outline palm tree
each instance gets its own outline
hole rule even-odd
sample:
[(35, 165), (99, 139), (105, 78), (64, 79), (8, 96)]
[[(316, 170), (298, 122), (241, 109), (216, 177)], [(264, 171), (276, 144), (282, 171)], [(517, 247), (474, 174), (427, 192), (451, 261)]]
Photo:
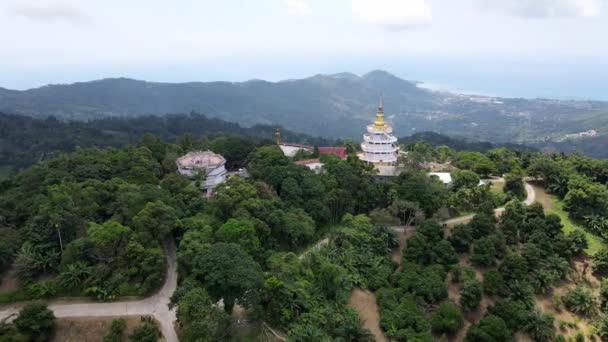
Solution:
[(534, 341), (553, 341), (555, 337), (555, 332), (553, 324), (554, 320), (554, 316), (550, 314), (544, 314), (535, 310), (527, 319), (525, 324), (524, 329)]
[(83, 261), (79, 261), (68, 265), (65, 271), (61, 272), (60, 277), (61, 282), (64, 287), (69, 288), (74, 288), (79, 286), (91, 276), (91, 270)]

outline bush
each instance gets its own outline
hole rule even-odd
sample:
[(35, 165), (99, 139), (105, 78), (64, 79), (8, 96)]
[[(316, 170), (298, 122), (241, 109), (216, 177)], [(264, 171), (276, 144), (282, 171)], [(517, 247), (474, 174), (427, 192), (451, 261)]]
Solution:
[(15, 326), (19, 332), (29, 337), (29, 340), (34, 341), (47, 341), (53, 336), (55, 329), (55, 317), (52, 311), (48, 309), (44, 303), (38, 302), (34, 302), (24, 306), (17, 317), (14, 321)]
[(567, 309), (573, 312), (586, 315), (590, 315), (594, 313), (595, 309), (596, 301), (591, 292), (585, 288), (581, 287), (578, 287), (572, 290), (571, 290), (566, 293), (563, 298), (563, 302)]
[(488, 238), (482, 238), (474, 242), (473, 247), (473, 255), (471, 256), (471, 260), (474, 264), (482, 266), (493, 266), (495, 263), (496, 251), (495, 246), (493, 241)]
[(482, 294), (482, 288), (480, 283), (474, 278), (470, 279), (465, 279), (464, 283), (460, 292), (460, 304), (465, 311), (471, 311), (478, 307), (481, 300)]
[(455, 334), (463, 325), (463, 318), (459, 307), (451, 303), (441, 303), (431, 317), (431, 326), (433, 330), (438, 333), (445, 333), (449, 335)]
[(502, 296), (506, 295), (507, 289), (505, 282), (501, 273), (495, 270), (490, 270), (484, 274), (483, 285), (483, 290), (485, 294), (492, 295), (497, 295)]
[(140, 324), (139, 324), (129, 336), (129, 342), (154, 342), (158, 341), (158, 339), (160, 332), (157, 326), (154, 321), (149, 320), (145, 321), (145, 320)]
[(479, 324), (471, 326), (467, 332), (465, 339), (466, 342), (480, 342), (484, 341), (501, 342), (507, 342), (511, 340), (511, 331), (507, 327), (504, 321), (499, 317), (490, 314), (482, 319)]
[(110, 332), (104, 337), (103, 342), (121, 342), (122, 340), (122, 336), (126, 327), (126, 322), (124, 319), (120, 318), (121, 319), (116, 319), (112, 320), (111, 326), (110, 328)]

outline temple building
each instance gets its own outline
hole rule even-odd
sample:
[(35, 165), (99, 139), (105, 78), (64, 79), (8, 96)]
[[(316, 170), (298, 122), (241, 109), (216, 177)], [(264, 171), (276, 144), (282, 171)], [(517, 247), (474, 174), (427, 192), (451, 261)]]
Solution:
[(363, 137), (363, 141), (361, 144), (362, 153), (358, 154), (360, 159), (377, 167), (394, 166), (397, 164), (398, 154), (399, 149), (397, 143), (397, 138), (392, 133), (392, 128), (385, 120), (383, 109), (382, 97), (380, 97), (378, 109), (376, 115), (375, 121), (371, 124), (367, 126), (367, 132)]
[(208, 151), (193, 151), (177, 159), (176, 164), (180, 174), (193, 178), (200, 174), (203, 178), (201, 184), (201, 188), (203, 191), (205, 196), (210, 197), (213, 193), (213, 189), (218, 185), (224, 182), (226, 178), (226, 171), (225, 167), (226, 161), (221, 155)]

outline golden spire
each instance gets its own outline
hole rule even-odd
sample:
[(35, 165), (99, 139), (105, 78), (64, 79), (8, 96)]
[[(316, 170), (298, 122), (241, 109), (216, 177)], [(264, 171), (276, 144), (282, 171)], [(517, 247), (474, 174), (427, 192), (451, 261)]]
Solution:
[(275, 140), (277, 145), (281, 144), (280, 143), (280, 140), (281, 136), (279, 128), (276, 128), (275, 135)]
[(385, 128), (386, 124), (384, 121), (383, 102), (382, 94), (381, 96), (380, 94), (378, 109), (376, 114), (376, 118), (374, 124), (374, 128), (379, 129)]

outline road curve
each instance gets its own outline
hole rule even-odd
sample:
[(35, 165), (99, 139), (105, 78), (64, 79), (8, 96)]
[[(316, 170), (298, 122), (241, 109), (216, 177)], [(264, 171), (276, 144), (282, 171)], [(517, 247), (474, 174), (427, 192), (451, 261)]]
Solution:
[[(72, 304), (61, 304), (50, 302), (49, 307), (58, 318), (69, 317), (81, 317), (85, 316), (92, 317), (126, 316), (139, 315), (149, 315), (154, 317), (159, 322), (162, 333), (167, 342), (178, 342), (178, 338), (174, 328), (174, 323), (176, 320), (176, 314), (175, 309), (170, 310), (168, 306), (171, 297), (177, 286), (177, 270), (176, 249), (174, 241), (170, 240), (164, 244), (166, 252), (167, 266), (167, 272), (164, 284), (158, 292), (152, 296), (141, 300), (106, 303), (99, 303), (95, 302)], [(10, 307), (0, 310), (0, 321), (17, 314), (23, 304), (16, 304)]]
[[(444, 221), (442, 223), (450, 226), (454, 226), (454, 225), (467, 223), (472, 220), (475, 214), (469, 214), (471, 215), (462, 216)], [(536, 194), (533, 186), (526, 182), (524, 182), (526, 193), (527, 191), (527, 197), (523, 204), (530, 205), (535, 202), (536, 198)], [(504, 211), (504, 207), (495, 209), (496, 216), (500, 216)]]

